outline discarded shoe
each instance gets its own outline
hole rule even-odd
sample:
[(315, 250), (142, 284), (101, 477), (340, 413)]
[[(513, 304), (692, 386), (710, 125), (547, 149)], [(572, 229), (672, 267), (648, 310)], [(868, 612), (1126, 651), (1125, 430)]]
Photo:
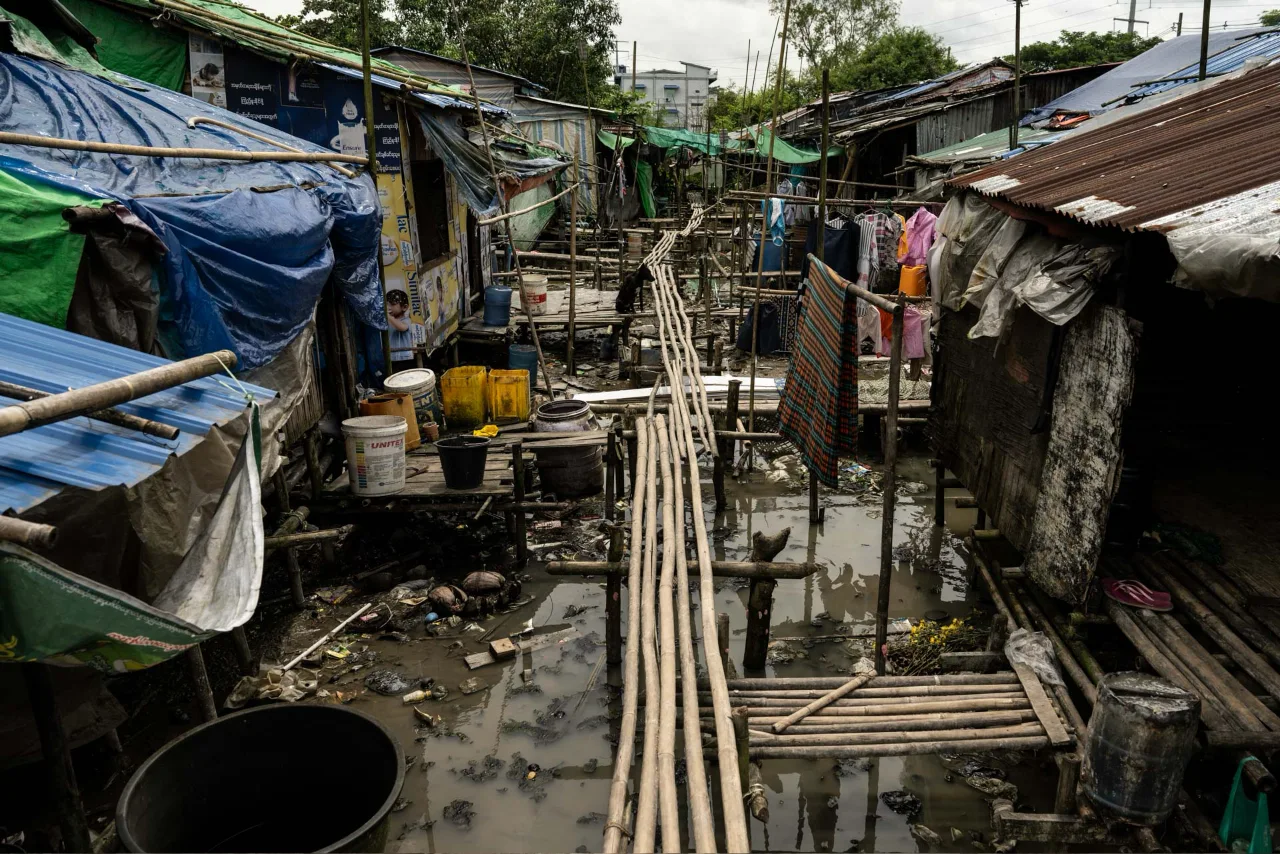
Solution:
[(1141, 582), (1130, 579), (1115, 579), (1107, 578), (1102, 580), (1103, 591), (1111, 599), (1127, 606), (1163, 612), (1171, 611), (1173, 607), (1171, 595), (1163, 591), (1154, 591)]

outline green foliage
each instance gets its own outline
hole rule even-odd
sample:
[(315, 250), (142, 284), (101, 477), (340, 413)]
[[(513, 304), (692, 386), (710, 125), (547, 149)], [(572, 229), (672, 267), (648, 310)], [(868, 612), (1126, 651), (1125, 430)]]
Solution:
[[(760, 123), (766, 123), (772, 118), (776, 74), (767, 85), (756, 91), (745, 93), (731, 86), (719, 90), (715, 101), (707, 110), (712, 130), (734, 130)], [(780, 115), (798, 107), (810, 100), (807, 94), (808, 90), (802, 81), (788, 74), (779, 96), (778, 111)]]
[[(1143, 38), (1135, 33), (1117, 32), (1076, 32), (1064, 30), (1057, 40), (1033, 43), (1023, 47), (1021, 53), (1022, 68), (1025, 73), (1125, 61), (1138, 55), (1160, 43), (1159, 37)], [(1011, 62), (1015, 58), (1011, 55), (1005, 58)]]
[[(372, 46), (399, 45), (461, 59), (464, 40), (471, 62), (521, 76), (546, 87), (553, 98), (596, 106), (612, 80), (612, 31), (622, 20), (615, 0), (469, 0), (465, 3), (445, 0), (370, 0)], [(277, 18), (280, 23), (351, 49), (360, 48), (360, 0), (303, 0), (302, 14)]]
[[(914, 83), (938, 77), (960, 67), (940, 38), (919, 27), (895, 28), (873, 40), (862, 51), (835, 64), (831, 70), (832, 91), (870, 90)], [(820, 79), (820, 71), (816, 71), (817, 79)]]
[(641, 125), (661, 126), (660, 114), (656, 105), (646, 101), (643, 92), (622, 91), (618, 86), (606, 85), (598, 92), (593, 91), (594, 105), (600, 108), (616, 112), (622, 120)]
[[(830, 64), (841, 56), (858, 53), (876, 39), (896, 26), (900, 4), (898, 0), (791, 0), (791, 7), (788, 37), (794, 51), (807, 65), (819, 67)], [(771, 0), (771, 9), (780, 19), (783, 14), (786, 0)]]
[(1259, 19), (1261, 25), (1267, 27), (1280, 26), (1280, 9), (1266, 11), (1262, 13)]

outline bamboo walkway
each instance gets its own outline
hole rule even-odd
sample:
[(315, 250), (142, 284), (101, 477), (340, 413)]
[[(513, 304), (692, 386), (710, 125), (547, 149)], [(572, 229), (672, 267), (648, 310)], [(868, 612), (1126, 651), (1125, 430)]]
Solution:
[[(874, 676), (791, 679), (727, 679), (718, 637), (711, 558), (698, 461), (699, 450), (719, 459), (720, 447), (687, 311), (669, 255), (673, 246), (699, 228), (705, 212), (695, 208), (684, 229), (664, 231), (644, 261), (655, 276), (651, 286), (665, 384), (686, 390), (657, 407), (656, 388), (635, 423), (635, 471), (632, 482), (622, 716), (603, 842), (604, 852), (634, 852), (682, 851), (680, 827), (687, 812), (690, 848), (699, 852), (716, 851), (718, 831), (728, 852), (750, 851), (746, 806), (755, 814), (766, 805), (750, 783), (753, 760), (777, 758), (836, 758), (919, 754), (958, 750), (1035, 749), (1073, 745), (1079, 726), (1060, 710), (1031, 670), (1016, 666), (1012, 672), (915, 677)], [(688, 577), (697, 577), (704, 678), (698, 676)], [(677, 732), (680, 736), (687, 767), (686, 802), (679, 799), (675, 773)], [(635, 789), (631, 795), (642, 692), (644, 717)], [(712, 805), (708, 767), (718, 775), (720, 804)], [(687, 539), (691, 528), (695, 566), (691, 567)], [(711, 737), (706, 744), (715, 757), (704, 756), (704, 733)]]

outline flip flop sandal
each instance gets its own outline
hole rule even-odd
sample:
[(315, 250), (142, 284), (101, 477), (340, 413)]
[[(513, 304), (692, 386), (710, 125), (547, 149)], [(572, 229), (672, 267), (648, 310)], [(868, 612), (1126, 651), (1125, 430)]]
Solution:
[(1173, 603), (1169, 593), (1161, 591), (1154, 591), (1141, 582), (1130, 579), (1114, 579), (1108, 578), (1102, 580), (1103, 591), (1111, 599), (1127, 606), (1162, 612), (1173, 611)]

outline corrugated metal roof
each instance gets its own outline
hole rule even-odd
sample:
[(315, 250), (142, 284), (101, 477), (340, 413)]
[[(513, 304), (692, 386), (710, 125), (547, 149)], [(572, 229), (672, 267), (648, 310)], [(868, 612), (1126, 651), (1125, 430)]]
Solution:
[[(1240, 42), (1208, 58), (1207, 63), (1207, 73), (1211, 76), (1229, 73), (1242, 67), (1250, 59), (1258, 57), (1271, 58), (1280, 55), (1280, 32), (1268, 32), (1241, 40)], [(1172, 78), (1165, 82), (1154, 83), (1134, 89), (1129, 96), (1130, 100), (1145, 97), (1172, 89), (1184, 84), (1198, 76), (1199, 66), (1198, 61), (1165, 76)]]
[(1026, 207), (1056, 212), (1092, 225), (1112, 226), (1128, 230), (1169, 230), (1214, 222), (1240, 228), (1245, 223), (1256, 233), (1280, 234), (1280, 195), (1266, 187), (1280, 183), (1280, 69), (1278, 65), (1225, 80), (1108, 125), (1073, 133), (1068, 139), (949, 181), (952, 186), (964, 187)]
[[(446, 95), (439, 92), (425, 92), (414, 90), (413, 96), (436, 107), (475, 110), (474, 100), (462, 93), (455, 95)], [(355, 79), (363, 79), (362, 72), (346, 67), (319, 61), (318, 65), (340, 75)], [(403, 90), (399, 82), (372, 72), (371, 81), (374, 85), (399, 92)], [(508, 112), (502, 108), (482, 100), (481, 105), (485, 112), (504, 115)]]
[[(0, 512), (22, 512), (56, 495), (67, 485), (93, 489), (116, 485), (134, 485), (157, 471), (170, 456), (183, 454), (197, 445), (214, 425), (229, 422), (243, 413), (246, 401), (230, 377), (207, 377), (117, 407), (123, 411), (181, 429), (178, 439), (169, 441), (80, 417), (0, 438)], [(0, 380), (52, 393), (91, 385), (169, 363), (164, 359), (0, 313)], [(261, 404), (275, 397), (277, 392), (258, 386), (244, 385)], [(17, 402), (0, 395), (0, 406)]]

